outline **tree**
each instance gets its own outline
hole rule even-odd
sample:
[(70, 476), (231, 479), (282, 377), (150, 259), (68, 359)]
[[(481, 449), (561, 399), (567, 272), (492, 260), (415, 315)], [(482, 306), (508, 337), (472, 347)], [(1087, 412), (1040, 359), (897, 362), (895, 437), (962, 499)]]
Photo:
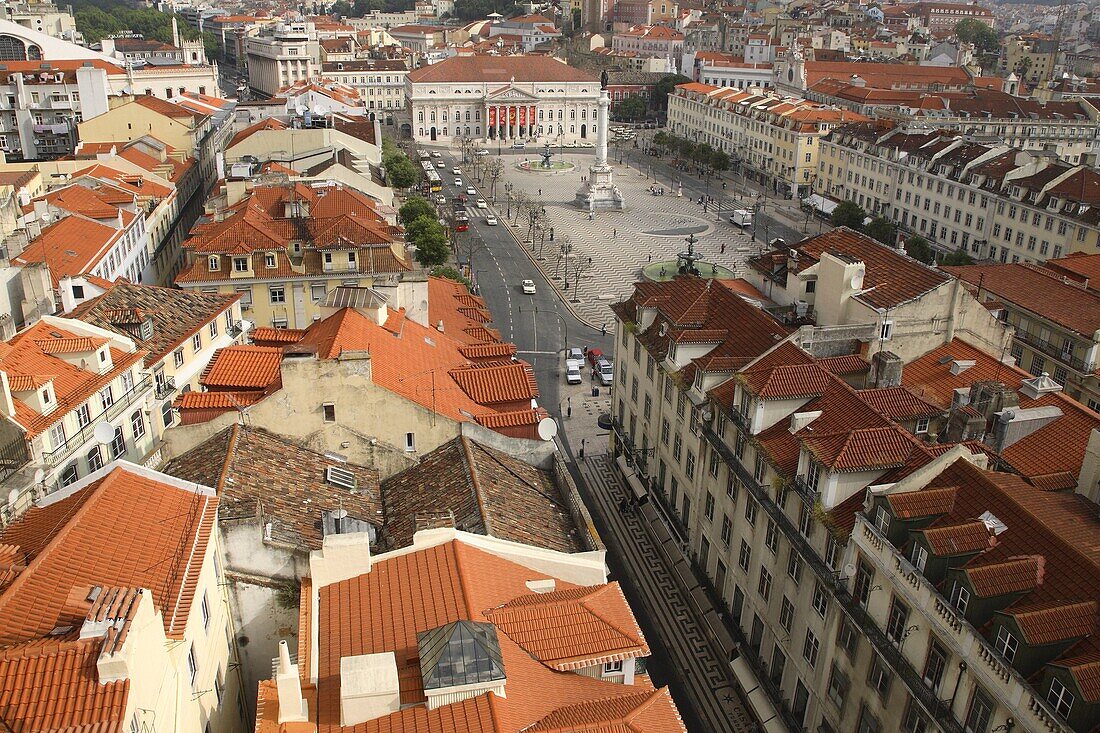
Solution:
[(423, 216), (410, 223), (406, 229), (406, 241), (416, 247), (416, 259), (424, 268), (444, 264), (448, 258), (450, 253), (447, 237), (442, 225), (432, 217)]
[(417, 196), (413, 196), (408, 199), (405, 204), (400, 207), (399, 212), (399, 218), (402, 224), (406, 227), (417, 219), (424, 216), (429, 217), (433, 217), (435, 213), (434, 207), (424, 198)]
[(656, 84), (655, 92), (651, 98), (651, 103), (654, 109), (659, 110), (667, 109), (667, 98), (677, 85), (691, 82), (691, 78), (678, 74), (670, 74), (660, 78)]
[(494, 157), (484, 162), (484, 176), (487, 180), (489, 185), (489, 196), (495, 200), (495, 188), (496, 184), (503, 172), (503, 161), (498, 157)]
[(913, 235), (905, 243), (905, 248), (908, 255), (914, 259), (932, 265), (935, 261), (934, 253), (928, 241), (921, 236)]
[(330, 14), (338, 18), (352, 16), (353, 6), (346, 0), (337, 0), (337, 2), (333, 3), (329, 11)]
[(946, 255), (941, 259), (940, 264), (949, 266), (966, 265), (974, 264), (973, 258), (960, 247), (956, 251)]
[(464, 284), (468, 289), (472, 289), (472, 284), (470, 280), (464, 276), (455, 267), (443, 265), (431, 268), (430, 273), (431, 276), (452, 280)]
[(420, 168), (414, 165), (404, 152), (391, 146), (389, 154), (383, 153), (383, 162), (391, 185), (398, 188), (409, 188), (415, 185), (419, 179), (420, 173)]
[(729, 155), (724, 150), (715, 150), (711, 156), (710, 163), (711, 167), (715, 170), (721, 172), (728, 170), (730, 168), (731, 162)]
[(456, 0), (453, 15), (463, 21), (470, 21), (483, 19), (490, 14), (495, 12), (506, 16), (514, 13), (517, 6), (512, 0)]
[(659, 147), (667, 147), (670, 142), (670, 135), (663, 130), (659, 130), (654, 135), (652, 139), (653, 144)]
[(616, 117), (621, 120), (626, 121), (635, 121), (644, 119), (647, 114), (647, 105), (644, 99), (640, 95), (632, 94), (625, 99), (616, 104), (615, 109)]
[(895, 224), (890, 220), (882, 216), (877, 216), (865, 227), (864, 233), (882, 243), (889, 246), (894, 246), (897, 240), (897, 230)]
[(862, 230), (863, 222), (866, 217), (866, 211), (853, 201), (847, 200), (840, 203), (833, 212), (831, 218), (831, 222), (834, 227), (845, 226), (858, 231)]
[(955, 34), (959, 41), (974, 44), (979, 51), (991, 52), (1000, 49), (1000, 39), (997, 33), (984, 23), (974, 18), (968, 18), (958, 22), (954, 28)]

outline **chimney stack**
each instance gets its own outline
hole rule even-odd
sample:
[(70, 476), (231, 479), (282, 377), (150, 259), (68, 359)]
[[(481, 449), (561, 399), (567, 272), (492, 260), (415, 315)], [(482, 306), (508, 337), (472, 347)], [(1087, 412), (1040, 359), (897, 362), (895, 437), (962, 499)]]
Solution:
[(287, 642), (282, 639), (279, 643), (279, 654), (276, 678), (279, 706), (279, 717), (277, 721), (281, 724), (291, 722), (304, 722), (308, 720), (306, 703), (302, 696), (301, 682), (298, 670), (298, 665), (291, 663)]

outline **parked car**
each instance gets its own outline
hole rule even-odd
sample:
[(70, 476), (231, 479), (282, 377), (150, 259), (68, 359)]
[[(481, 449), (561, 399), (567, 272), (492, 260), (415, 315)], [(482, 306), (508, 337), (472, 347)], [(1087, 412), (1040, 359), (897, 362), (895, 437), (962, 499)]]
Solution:
[(485, 224), (489, 226), (496, 226), (498, 222), (497, 221), (496, 217), (492, 215), (485, 216)]
[(475, 153), (475, 155), (480, 156), (484, 156), (489, 154), (489, 151), (486, 149), (478, 149)]
[(583, 350), (581, 348), (574, 347), (567, 349), (565, 357), (566, 366), (576, 365), (578, 369), (586, 364)]
[(613, 384), (614, 378), (613, 366), (610, 360), (605, 359), (601, 359), (596, 363), (594, 371), (601, 384), (605, 386), (609, 386)]
[(487, 202), (483, 198), (478, 198), (475, 202), (476, 207), (480, 209), (484, 209), (488, 208)]
[(512, 148), (515, 149), (525, 149), (525, 142), (521, 140), (518, 140), (513, 143)]
[(441, 194), (437, 194), (435, 198), (436, 203), (440, 205), (445, 205), (447, 201), (445, 195)]
[(536, 293), (536, 287), (534, 281), (529, 279), (522, 280), (522, 292), (525, 294), (532, 294), (532, 295)]
[(587, 355), (588, 360), (591, 365), (594, 366), (603, 358), (603, 354), (601, 349), (597, 348), (589, 348)]
[(582, 380), (579, 366), (575, 365), (568, 365), (566, 371), (566, 378), (567, 384), (580, 384)]

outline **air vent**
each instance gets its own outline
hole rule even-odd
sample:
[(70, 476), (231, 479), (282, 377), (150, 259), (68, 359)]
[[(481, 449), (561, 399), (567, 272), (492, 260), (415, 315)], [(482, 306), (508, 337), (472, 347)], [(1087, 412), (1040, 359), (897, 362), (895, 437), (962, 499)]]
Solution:
[(354, 474), (346, 469), (333, 466), (326, 467), (325, 478), (328, 483), (350, 490), (356, 488), (356, 478)]

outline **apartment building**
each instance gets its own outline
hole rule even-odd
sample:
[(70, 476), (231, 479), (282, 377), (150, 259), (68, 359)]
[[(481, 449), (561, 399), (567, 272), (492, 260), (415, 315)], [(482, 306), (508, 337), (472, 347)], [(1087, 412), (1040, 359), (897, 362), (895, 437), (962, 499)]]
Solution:
[[(413, 726), (425, 732), (547, 730), (584, 725), (649, 733), (675, 733), (687, 730), (667, 688), (655, 689), (647, 677), (636, 674), (638, 660), (650, 651), (618, 583), (608, 583), (602, 552), (564, 553), (472, 534), (445, 527), (417, 531), (412, 547), (374, 555), (365, 531), (326, 536), (322, 549), (310, 554), (310, 576), (302, 579), (297, 664), (284, 641), (273, 670), (275, 679), (261, 682), (257, 721), (263, 731), (296, 721), (320, 728), (369, 725), (397, 729)], [(369, 629), (389, 631), (365, 635), (347, 633), (352, 618), (362, 618)], [(304, 705), (303, 689), (316, 686), (316, 705)]]
[[(129, 338), (79, 321), (46, 316), (5, 342), (0, 363), (0, 383), (5, 433), (5, 485), (17, 490), (4, 498), (4, 517), (9, 520), (26, 509), (31, 502), (100, 469), (109, 461), (125, 458), (144, 463), (161, 432), (146, 416), (153, 394), (152, 378), (143, 370), (144, 352)], [(106, 428), (98, 428), (102, 423), (112, 429), (110, 440), (104, 440)]]
[(365, 287), (394, 281), (411, 270), (400, 227), (390, 223), (374, 201), (360, 192), (338, 185), (311, 186), (295, 183), (282, 186), (255, 186), (247, 195), (195, 226), (185, 246), (189, 263), (176, 279), (176, 285), (188, 290), (240, 295), (245, 317), (260, 326), (302, 329), (320, 317), (320, 307), (327, 294), (338, 286)]
[(1011, 352), (1016, 364), (1037, 376), (1046, 373), (1071, 396), (1095, 411), (1100, 411), (1100, 382), (1097, 378), (1097, 364), (1100, 359), (1100, 295), (1052, 268), (1026, 263), (944, 267), (946, 271), (968, 283), (978, 298), (1003, 308), (1003, 319), (1014, 328)]
[(252, 715), (241, 704), (239, 666), (234, 652), (236, 632), (230, 618), (224, 584), (221, 541), (215, 523), (219, 501), (213, 488), (179, 480), (119, 459), (36, 503), (18, 520), (1, 530), (9, 579), (0, 595), (0, 619), (5, 630), (0, 640), (0, 686), (6, 697), (4, 718), (12, 729), (39, 730), (50, 727), (140, 731), (163, 727), (166, 720), (182, 729), (237, 733), (252, 729)]
[(820, 357), (851, 348), (853, 340), (880, 348), (887, 348), (905, 363), (960, 336), (990, 353), (1003, 354), (1009, 349), (1010, 335), (1000, 320), (959, 281), (942, 271), (919, 262), (860, 233), (841, 227), (750, 259), (746, 279), (777, 306), (770, 311), (792, 326), (800, 327), (799, 344)]
[[(376, 59), (346, 60), (322, 63), (322, 73), (325, 79), (356, 89), (365, 101), (368, 113), (385, 119), (387, 124), (393, 124), (393, 113), (405, 110), (405, 80), (409, 70), (404, 60)], [(380, 116), (377, 111), (386, 112)]]
[(84, 45), (83, 35), (77, 30), (75, 20), (71, 12), (59, 8), (54, 2), (35, 1), (22, 3), (10, 2), (5, 4), (5, 20), (9, 21), (46, 35), (76, 44)]
[(299, 81), (306, 81), (318, 74), (320, 62), (318, 37), (315, 25), (311, 22), (300, 21), (279, 23), (274, 26), (262, 29), (259, 35), (246, 37), (244, 45), (250, 89), (262, 97), (274, 97), (278, 90)]
[(642, 25), (632, 27), (620, 33), (614, 35), (612, 41), (612, 49), (617, 52), (628, 53), (635, 53), (646, 57), (669, 58), (677, 63), (683, 54), (684, 34), (672, 28), (662, 25)]
[[(949, 561), (936, 563), (901, 540), (891, 555), (877, 535), (905, 526), (919, 532), (927, 526), (916, 518), (953, 514), (954, 495), (941, 495), (949, 509), (918, 514), (927, 507), (915, 495), (893, 528), (878, 503), (917, 489), (949, 486), (948, 468), (1024, 490), (1037, 502), (1049, 488), (1073, 489), (1096, 459), (1091, 453), (1100, 418), (1063, 394), (1059, 385), (1011, 367), (957, 337), (908, 363), (882, 346), (815, 357), (798, 346), (801, 337), (742, 299), (723, 281), (679, 278), (669, 283), (638, 283), (631, 298), (617, 305), (613, 448), (621, 465), (639, 475), (641, 486), (723, 601), (741, 652), (731, 665), (747, 684), (755, 675), (791, 731), (980, 731), (1007, 730), (1088, 731), (1095, 721), (1087, 704), (1074, 713), (1066, 695), (1045, 676), (1027, 682), (1032, 672), (1046, 665), (1072, 695), (1075, 690), (1052, 657), (1016, 657), (1017, 671), (996, 627), (983, 625), (990, 614), (1020, 597), (983, 585), (983, 602), (957, 608), (950, 586), (922, 582), (909, 567), (952, 574), (1005, 557), (980, 515), (986, 511), (1016, 527), (1031, 526), (993, 501), (955, 505), (975, 532), (975, 544)], [(1077, 672), (1084, 648), (1071, 648), (1077, 636), (1053, 651)], [(945, 519), (937, 554), (952, 555), (958, 537)], [(1081, 496), (1055, 496), (1083, 514), (1089, 505)], [(1022, 542), (1034, 535), (1025, 528), (1016, 532)], [(1027, 644), (1045, 644), (1037, 633)]]
[(150, 421), (159, 420), (158, 433), (178, 422), (172, 408), (173, 398), (198, 388), (201, 376), (219, 349), (246, 342), (252, 324), (242, 319), (239, 295), (221, 295), (185, 291), (172, 288), (119, 283), (104, 289), (88, 278), (70, 278), (61, 282), (62, 300), (70, 305), (67, 317), (131, 338), (145, 353), (144, 368), (152, 376), (154, 392)]
[(893, 219), (904, 232), (921, 235), (940, 251), (953, 252), (960, 249), (977, 259), (990, 259), (1002, 262), (1039, 262), (1077, 252), (1097, 252), (1100, 229), (1096, 219), (1096, 172), (1088, 166), (1064, 163), (1056, 159), (931, 128), (900, 125), (882, 120), (843, 126), (821, 141), (816, 190), (840, 200), (852, 199), (871, 212)]
[(744, 91), (695, 82), (681, 85), (669, 96), (668, 127), (673, 134), (723, 150), (750, 177), (767, 186), (778, 195), (790, 198), (802, 198), (809, 194), (817, 175), (818, 141), (835, 126), (864, 119), (861, 115), (796, 98), (782, 96), (770, 91)]
[(685, 68), (691, 68), (694, 80), (711, 86), (744, 90), (754, 88), (767, 89), (775, 87), (772, 63), (749, 63), (741, 56), (713, 51), (702, 51), (692, 54), (685, 54)]

